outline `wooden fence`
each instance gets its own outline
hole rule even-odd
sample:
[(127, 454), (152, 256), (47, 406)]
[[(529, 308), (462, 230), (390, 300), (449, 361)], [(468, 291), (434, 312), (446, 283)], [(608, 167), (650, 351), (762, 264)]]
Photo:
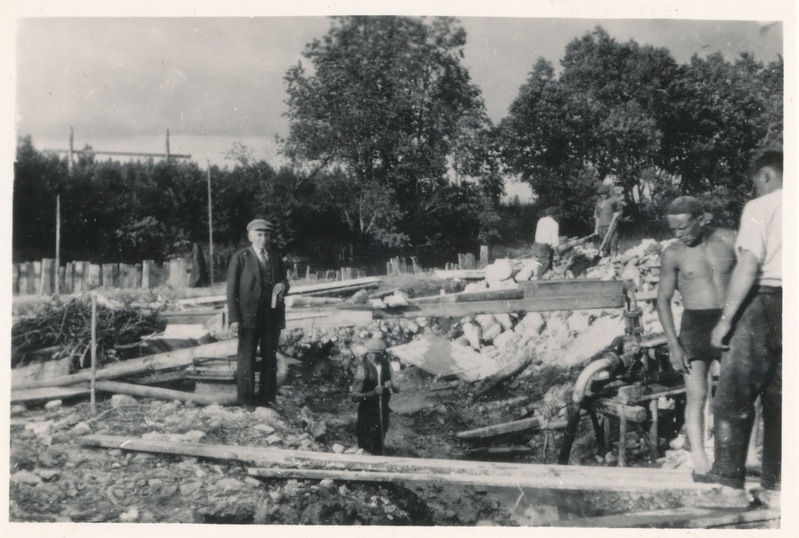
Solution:
[[(38, 261), (13, 264), (12, 281), (12, 294), (17, 295), (46, 295), (80, 293), (99, 288), (146, 289), (167, 285), (177, 289), (188, 287), (191, 276), (191, 258), (177, 258), (161, 264), (148, 259), (136, 264), (110, 263), (106, 264), (92, 264), (86, 261), (72, 261), (56, 269), (56, 259), (46, 258)], [(357, 268), (343, 267), (339, 270), (323, 270), (311, 271), (311, 265), (306, 266), (304, 271), (295, 263), (288, 269), (289, 279), (299, 281), (348, 280), (367, 276), (365, 271)], [(418, 274), (423, 271), (416, 258), (393, 257), (386, 264), (386, 272), (388, 276), (406, 273)], [(459, 265), (447, 264), (449, 268), (473, 269), (485, 267), (488, 262), (488, 248), (483, 246), (478, 261), (473, 254), (459, 254)], [(226, 260), (215, 260), (215, 267), (226, 266)], [(57, 281), (60, 289), (55, 291)]]
[[(94, 264), (84, 261), (69, 262), (57, 269), (55, 259), (46, 258), (40, 261), (13, 264), (12, 281), (12, 293), (16, 295), (43, 295), (79, 293), (99, 288), (147, 289), (162, 285), (169, 285), (176, 288), (188, 287), (191, 268), (185, 259), (177, 259), (161, 264), (148, 260), (135, 264)], [(60, 289), (56, 291), (56, 269), (58, 273), (58, 280)]]

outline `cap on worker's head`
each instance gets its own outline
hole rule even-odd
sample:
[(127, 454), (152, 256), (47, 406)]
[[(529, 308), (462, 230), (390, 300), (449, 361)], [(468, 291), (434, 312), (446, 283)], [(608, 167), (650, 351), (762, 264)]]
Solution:
[(555, 216), (559, 214), (559, 208), (558, 208), (554, 206), (550, 206), (545, 209), (544, 214), (547, 216)]
[(668, 207), (667, 211), (667, 215), (689, 214), (693, 216), (703, 215), (705, 211), (701, 202), (696, 198), (692, 196), (680, 196), (672, 201)]
[(369, 352), (381, 352), (386, 350), (387, 348), (385, 343), (382, 339), (378, 337), (374, 337), (364, 343), (365, 349)]
[(604, 183), (601, 183), (597, 188), (597, 192), (600, 194), (608, 194), (610, 191), (610, 186)]
[(754, 173), (764, 167), (773, 167), (781, 173), (783, 172), (783, 152), (779, 150), (766, 150), (759, 154), (754, 160), (753, 167)]
[(254, 231), (272, 231), (273, 227), (271, 223), (264, 219), (253, 219), (247, 226), (247, 232)]

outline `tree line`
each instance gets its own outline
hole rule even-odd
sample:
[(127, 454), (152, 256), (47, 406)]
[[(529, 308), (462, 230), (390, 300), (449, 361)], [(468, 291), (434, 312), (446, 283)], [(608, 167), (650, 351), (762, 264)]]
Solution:
[[(749, 161), (759, 150), (782, 146), (783, 60), (763, 64), (746, 52), (730, 63), (719, 53), (678, 65), (667, 49), (617, 41), (600, 27), (568, 43), (558, 71), (546, 58), (537, 60), (504, 118), (495, 125), (488, 119), (480, 89), (473, 84), (463, 62), (467, 33), (453, 18), (335, 17), (326, 35), (307, 44), (301, 61), (284, 75), (290, 132), (280, 143), (287, 164), (276, 169), (237, 143), (230, 151), (234, 166), (211, 167), (215, 249), (232, 249), (244, 242), (244, 226), (257, 215), (275, 222), (279, 241), (295, 257), (330, 262), (370, 263), (394, 255), (415, 255), (435, 263), (452, 253), (474, 251), (479, 244), (531, 243), (535, 215), (546, 206), (561, 207), (561, 232), (570, 235), (590, 234), (596, 184), (612, 176), (626, 198), (627, 229), (663, 231), (662, 208), (679, 193), (702, 197), (719, 224), (733, 226), (748, 195)], [(18, 139), (14, 181), (13, 256), (18, 261), (53, 257), (56, 194), (62, 203), (61, 261), (128, 262), (185, 255), (193, 242), (208, 242), (206, 171), (194, 163), (171, 160), (119, 162), (82, 155), (69, 172), (67, 159), (37, 151), (29, 136)], [(536, 197), (530, 208), (501, 202), (508, 178), (530, 184)]]

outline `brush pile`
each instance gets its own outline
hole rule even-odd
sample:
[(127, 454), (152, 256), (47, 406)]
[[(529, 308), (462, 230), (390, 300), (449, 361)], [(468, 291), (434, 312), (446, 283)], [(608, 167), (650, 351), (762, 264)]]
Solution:
[[(74, 359), (76, 369), (83, 366), (91, 346), (91, 300), (87, 295), (63, 303), (57, 299), (47, 303), (34, 315), (20, 320), (12, 326), (12, 343), (11, 364), (12, 368), (43, 360), (55, 360), (70, 357)], [(97, 306), (96, 338), (98, 359), (101, 365), (106, 359), (113, 358), (127, 346), (136, 345), (142, 337), (165, 330), (166, 321), (160, 313), (164, 306), (144, 307), (133, 307), (130, 302), (123, 302), (117, 307)]]

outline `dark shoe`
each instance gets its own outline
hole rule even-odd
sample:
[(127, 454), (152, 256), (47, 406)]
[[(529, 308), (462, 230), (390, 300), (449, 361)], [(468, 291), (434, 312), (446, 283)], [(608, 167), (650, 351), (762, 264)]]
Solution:
[(780, 490), (760, 488), (753, 491), (753, 495), (755, 502), (767, 508), (771, 509), (780, 510)]

